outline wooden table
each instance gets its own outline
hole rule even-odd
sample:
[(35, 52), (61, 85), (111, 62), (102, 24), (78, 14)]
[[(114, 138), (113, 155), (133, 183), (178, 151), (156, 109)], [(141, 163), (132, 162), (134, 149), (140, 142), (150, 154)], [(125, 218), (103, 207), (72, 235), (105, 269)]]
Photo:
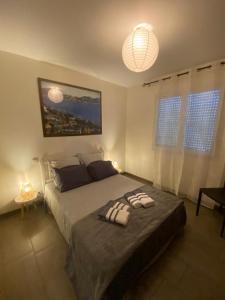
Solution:
[[(199, 214), (200, 207), (201, 203), (202, 194), (204, 194), (215, 201), (216, 202), (220, 204), (220, 205), (222, 209), (224, 205), (225, 207), (225, 187), (223, 188), (200, 188), (199, 193), (198, 201), (197, 203), (196, 216), (200, 215)], [(220, 234), (222, 238), (224, 232), (225, 226), (225, 216), (222, 225), (221, 232)]]
[(20, 205), (21, 207), (21, 215), (22, 219), (24, 217), (24, 213), (26, 205), (30, 204), (31, 203), (35, 200), (36, 200), (37, 196), (38, 196), (38, 192), (35, 191), (30, 194), (29, 193), (29, 197), (25, 197), (21, 195), (19, 195), (14, 199), (16, 203)]

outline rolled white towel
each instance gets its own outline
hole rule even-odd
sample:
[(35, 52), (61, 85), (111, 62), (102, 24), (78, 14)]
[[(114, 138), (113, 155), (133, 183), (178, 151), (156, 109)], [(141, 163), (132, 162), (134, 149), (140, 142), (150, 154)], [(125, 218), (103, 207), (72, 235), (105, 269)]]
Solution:
[(155, 201), (151, 198), (149, 197), (145, 197), (140, 200), (140, 201), (143, 207), (144, 205), (145, 208), (150, 207), (155, 205)]
[(121, 225), (126, 226), (128, 222), (130, 213), (128, 211), (116, 209), (112, 207), (108, 210), (108, 211), (105, 217), (105, 220), (113, 223), (117, 223)]
[(113, 208), (120, 210), (128, 211), (129, 209), (131, 207), (119, 201), (117, 201), (113, 206)]
[(137, 195), (132, 195), (130, 196), (129, 196), (126, 198), (127, 200), (133, 208), (140, 208), (142, 205), (139, 198), (137, 197), (135, 196)]
[(138, 198), (142, 205), (143, 206), (146, 208), (149, 207), (154, 206), (155, 202), (152, 198), (147, 195), (146, 193), (141, 192), (134, 195)]

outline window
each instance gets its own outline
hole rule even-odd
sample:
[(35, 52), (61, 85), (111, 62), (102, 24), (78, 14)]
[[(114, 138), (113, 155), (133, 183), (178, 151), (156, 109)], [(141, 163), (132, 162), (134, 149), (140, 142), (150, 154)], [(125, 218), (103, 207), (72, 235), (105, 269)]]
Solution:
[(187, 111), (185, 126), (184, 145), (185, 149), (190, 149), (195, 151), (208, 152), (212, 149), (213, 144), (214, 140), (214, 136), (216, 121), (219, 105), (220, 98), (220, 94), (219, 90), (213, 90), (205, 92), (191, 94), (188, 96)]
[[(220, 97), (220, 90), (211, 90), (209, 91), (189, 94), (187, 98), (187, 111), (183, 121), (184, 123), (184, 138), (183, 145), (185, 149), (195, 151), (207, 153), (211, 151), (214, 143), (216, 122), (219, 107)], [(165, 98), (160, 99), (159, 106), (158, 119), (156, 137), (156, 144), (163, 146), (176, 146), (177, 144), (179, 129), (179, 121), (181, 109), (181, 99), (180, 95), (175, 97)]]
[(177, 97), (164, 98), (160, 99), (159, 106), (158, 121), (157, 125), (156, 142), (157, 145), (172, 146), (176, 146), (177, 142), (178, 132), (178, 126), (179, 118), (181, 107), (181, 97), (177, 96)]

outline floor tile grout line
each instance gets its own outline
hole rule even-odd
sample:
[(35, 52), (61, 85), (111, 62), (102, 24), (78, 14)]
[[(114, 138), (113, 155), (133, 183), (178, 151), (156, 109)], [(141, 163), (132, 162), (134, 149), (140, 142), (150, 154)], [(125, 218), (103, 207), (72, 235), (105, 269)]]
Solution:
[(34, 252), (34, 257), (35, 263), (37, 267), (41, 280), (43, 289), (44, 289), (45, 293), (46, 296), (48, 300), (51, 300), (49, 297), (45, 283), (45, 280), (41, 272), (40, 266), (39, 266), (37, 258), (35, 253)]
[(3, 260), (2, 265), (6, 266), (12, 263), (14, 263), (19, 260), (22, 260), (28, 256), (32, 254), (33, 254), (33, 250), (30, 250), (30, 251), (24, 254), (18, 256), (14, 258), (9, 258), (11, 259), (4, 262)]

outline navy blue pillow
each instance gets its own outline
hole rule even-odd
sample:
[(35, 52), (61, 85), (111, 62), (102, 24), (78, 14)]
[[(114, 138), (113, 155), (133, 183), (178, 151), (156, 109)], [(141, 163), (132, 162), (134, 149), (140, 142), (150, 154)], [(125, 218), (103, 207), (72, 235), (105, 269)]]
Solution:
[(118, 172), (113, 166), (111, 161), (104, 161), (101, 160), (90, 163), (87, 167), (87, 169), (89, 174), (92, 178), (92, 179), (96, 181), (101, 180), (108, 177), (118, 174)]
[(71, 165), (73, 166), (69, 166), (58, 169), (59, 168), (54, 168), (55, 174), (55, 179), (57, 187), (61, 193), (78, 187), (87, 184), (91, 182), (92, 180), (88, 173), (85, 165)]

